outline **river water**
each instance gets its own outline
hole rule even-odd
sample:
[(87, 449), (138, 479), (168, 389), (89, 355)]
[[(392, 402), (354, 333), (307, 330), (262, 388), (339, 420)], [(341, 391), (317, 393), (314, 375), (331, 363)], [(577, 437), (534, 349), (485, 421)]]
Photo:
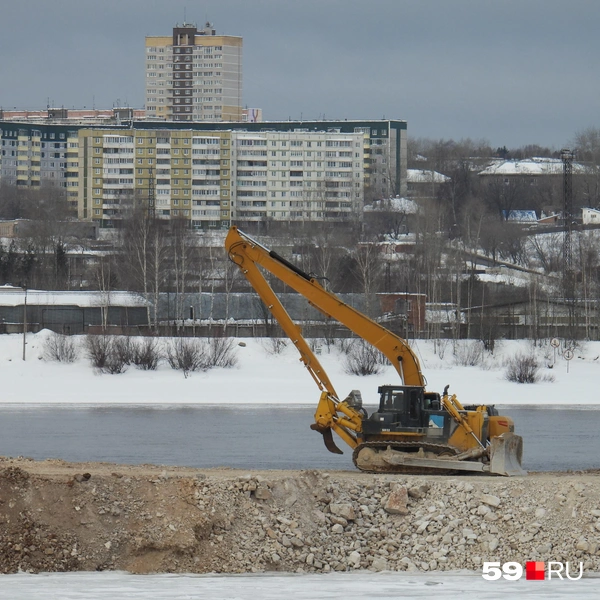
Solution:
[[(224, 466), (245, 469), (331, 469), (352, 470), (351, 451), (340, 441), (336, 440), (344, 454), (340, 456), (327, 452), (319, 434), (309, 429), (313, 419), (314, 406), (232, 405), (210, 406), (82, 406), (22, 407), (7, 405), (0, 407), (0, 456), (23, 456), (35, 459), (58, 458), (73, 462), (100, 461), (133, 464), (177, 465), (204, 468)], [(561, 471), (600, 468), (600, 437), (598, 433), (600, 406), (579, 408), (509, 407), (499, 411), (515, 419), (516, 430), (524, 439), (523, 467), (531, 471)]]

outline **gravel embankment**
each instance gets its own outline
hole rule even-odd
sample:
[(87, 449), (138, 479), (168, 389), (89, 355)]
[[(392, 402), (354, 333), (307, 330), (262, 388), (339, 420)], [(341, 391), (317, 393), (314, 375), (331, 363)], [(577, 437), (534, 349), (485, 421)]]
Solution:
[(593, 473), (567, 474), (537, 474), (511, 479), (476, 476), (379, 476), (353, 472), (283, 471), (246, 473), (230, 470), (209, 470), (101, 464), (70, 464), (59, 461), (36, 462), (25, 459), (0, 459), (0, 572), (118, 569), (134, 572), (219, 572), (236, 573), (266, 571), (323, 572), (359, 569), (386, 570), (479, 570), (484, 561), (509, 561), (548, 560), (583, 562), (585, 571), (600, 571), (600, 475)]

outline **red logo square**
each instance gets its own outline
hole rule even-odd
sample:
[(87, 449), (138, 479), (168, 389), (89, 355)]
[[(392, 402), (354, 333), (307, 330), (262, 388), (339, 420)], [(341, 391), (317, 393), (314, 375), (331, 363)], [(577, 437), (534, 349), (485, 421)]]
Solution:
[(545, 580), (545, 563), (541, 561), (526, 561), (526, 580)]

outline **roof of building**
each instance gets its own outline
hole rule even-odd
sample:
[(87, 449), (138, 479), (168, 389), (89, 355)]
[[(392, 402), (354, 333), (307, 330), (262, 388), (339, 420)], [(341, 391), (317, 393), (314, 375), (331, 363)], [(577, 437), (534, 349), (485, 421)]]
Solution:
[[(71, 122), (64, 120), (58, 124), (51, 122), (3, 121), (0, 114), (0, 124), (6, 122), (7, 126), (16, 129), (22, 129), (26, 132), (33, 130), (53, 131), (59, 133), (67, 133), (81, 129), (132, 130), (157, 130), (216, 131), (273, 131), (290, 132), (298, 130), (309, 131), (325, 131), (333, 133), (355, 133), (357, 128), (370, 129), (370, 137), (388, 137), (388, 130), (407, 130), (407, 122), (402, 120), (379, 119), (367, 120), (326, 120), (304, 121), (271, 121), (251, 122), (241, 121), (237, 122), (221, 121), (166, 121), (161, 119), (151, 120), (128, 120), (119, 124), (99, 124), (91, 119), (86, 122)], [(6, 133), (3, 129), (2, 134), (6, 138)]]
[[(497, 176), (524, 175), (563, 175), (563, 163), (561, 159), (538, 157), (520, 160), (502, 160), (496, 161), (478, 173), (483, 176), (489, 176), (493, 175)], [(586, 167), (578, 163), (573, 163), (573, 173), (585, 173)]]
[[(61, 291), (27, 290), (27, 304), (35, 306), (63, 306), (94, 307), (106, 306), (135, 307), (147, 307), (146, 301), (139, 295), (130, 292), (120, 291), (101, 292), (97, 291)], [(24, 304), (25, 296), (25, 289), (6, 285), (0, 287), (0, 306), (20, 306)]]
[(407, 169), (407, 183), (443, 183), (449, 181), (451, 178), (438, 172), (431, 170), (411, 169)]
[(537, 222), (537, 216), (535, 210), (511, 210), (507, 211), (502, 211), (505, 220), (515, 222)]
[(411, 214), (415, 214), (418, 209), (418, 205), (412, 200), (401, 197), (392, 198), (373, 201), (373, 205), (365, 205), (364, 210), (368, 212), (375, 210), (389, 210)]

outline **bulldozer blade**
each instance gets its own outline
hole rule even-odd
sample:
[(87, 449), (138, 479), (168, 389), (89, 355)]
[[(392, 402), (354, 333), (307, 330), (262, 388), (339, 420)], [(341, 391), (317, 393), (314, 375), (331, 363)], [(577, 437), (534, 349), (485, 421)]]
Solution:
[(314, 430), (317, 431), (323, 435), (324, 444), (329, 452), (337, 454), (343, 454), (342, 450), (338, 448), (333, 439), (331, 427), (321, 427), (316, 424), (312, 424), (310, 427)]
[(521, 476), (528, 474), (521, 466), (523, 446), (523, 442), (522, 437), (509, 432), (505, 432), (499, 436), (492, 438), (490, 450), (490, 473), (506, 476)]

